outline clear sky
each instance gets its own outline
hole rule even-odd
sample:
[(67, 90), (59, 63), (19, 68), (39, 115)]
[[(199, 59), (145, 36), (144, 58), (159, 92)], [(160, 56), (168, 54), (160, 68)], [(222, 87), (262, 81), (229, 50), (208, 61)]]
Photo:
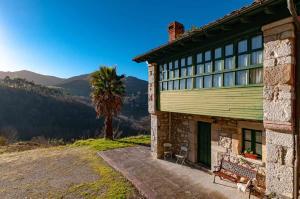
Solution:
[(149, 0), (0, 0), (0, 71), (30, 70), (35, 72), (62, 77), (69, 77), (92, 72), (102, 65), (117, 65), (119, 73), (137, 77), (143, 79), (147, 79), (147, 68), (145, 63), (138, 64), (131, 61), (133, 57), (167, 42), (168, 38), (167, 31), (167, 25), (172, 21), (176, 20), (184, 24), (187, 30), (193, 25), (201, 26), (245, 5), (250, 4), (253, 0)]

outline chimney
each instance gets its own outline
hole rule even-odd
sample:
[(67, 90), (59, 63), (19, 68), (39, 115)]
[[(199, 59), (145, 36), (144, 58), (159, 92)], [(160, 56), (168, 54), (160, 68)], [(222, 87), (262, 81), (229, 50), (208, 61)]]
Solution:
[(174, 21), (175, 22), (170, 23), (168, 27), (169, 41), (170, 42), (174, 41), (175, 40), (179, 37), (184, 33), (184, 28), (183, 24), (182, 24), (178, 22)]

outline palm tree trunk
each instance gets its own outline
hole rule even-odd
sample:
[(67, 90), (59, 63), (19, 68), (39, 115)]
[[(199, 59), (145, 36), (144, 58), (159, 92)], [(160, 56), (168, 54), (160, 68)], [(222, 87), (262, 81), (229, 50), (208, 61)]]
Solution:
[(107, 116), (105, 119), (105, 139), (108, 139), (113, 140), (113, 131), (112, 120), (112, 116)]

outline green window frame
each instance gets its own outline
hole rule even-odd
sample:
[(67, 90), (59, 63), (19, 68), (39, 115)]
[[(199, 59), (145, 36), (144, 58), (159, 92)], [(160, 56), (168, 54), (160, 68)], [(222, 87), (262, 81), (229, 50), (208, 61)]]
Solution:
[(258, 156), (258, 158), (262, 159), (262, 131), (258, 130), (243, 128), (242, 131), (242, 153), (244, 153), (244, 151), (248, 149), (253, 152), (253, 154), (259, 155)]
[(166, 75), (165, 73), (166, 67), (160, 67), (160, 77), (159, 79), (160, 91), (173, 90), (185, 90), (221, 88), (236, 87), (243, 87), (260, 85), (261, 86), (263, 82), (263, 38), (262, 34), (253, 34), (238, 39), (225, 42), (221, 45), (221, 44), (214, 46), (214, 48), (205, 48), (183, 56), (162, 63), (158, 66), (168, 66), (167, 79), (165, 79)]

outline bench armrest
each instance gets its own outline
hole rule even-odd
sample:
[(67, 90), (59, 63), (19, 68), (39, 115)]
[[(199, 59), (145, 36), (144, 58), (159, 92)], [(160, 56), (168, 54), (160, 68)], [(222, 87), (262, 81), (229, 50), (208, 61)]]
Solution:
[(221, 166), (214, 166), (214, 170), (216, 171), (220, 171), (221, 170)]

